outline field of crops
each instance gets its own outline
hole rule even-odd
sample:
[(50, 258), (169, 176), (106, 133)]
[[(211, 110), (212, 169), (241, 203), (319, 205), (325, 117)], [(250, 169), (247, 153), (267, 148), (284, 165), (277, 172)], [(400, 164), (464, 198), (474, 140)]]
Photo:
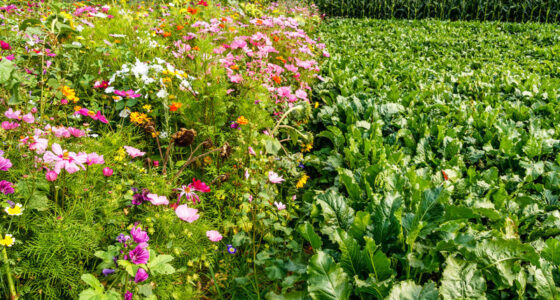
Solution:
[(379, 299), (467, 299), (555, 299), (559, 298), (558, 279), (560, 219), (558, 196), (560, 189), (559, 73), (560, 69), (558, 38), (560, 30), (559, 26), (433, 21), (417, 21), (333, 20), (323, 27), (321, 35), (332, 55), (322, 68), (326, 79), (314, 91), (325, 104), (316, 114), (317, 135), (315, 143), (319, 149), (310, 160), (320, 175), (319, 184), (327, 190), (314, 198), (310, 224), (322, 235), (322, 251), (311, 259), (311, 265), (326, 265), (329, 276), (336, 279), (333, 290), (316, 284), (311, 291), (320, 299), (344, 298), (344, 294)]

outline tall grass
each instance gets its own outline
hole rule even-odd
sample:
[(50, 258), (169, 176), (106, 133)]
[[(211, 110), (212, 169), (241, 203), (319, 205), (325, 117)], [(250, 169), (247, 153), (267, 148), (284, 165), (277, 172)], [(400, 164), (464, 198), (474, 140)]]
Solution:
[(560, 21), (560, 0), (313, 0), (323, 12), (330, 16), (356, 17), (361, 18), (366, 17), (382, 19), (414, 19), (433, 18), (455, 20), (478, 20), (485, 21), (489, 20), (519, 22), (539, 22), (554, 23)]

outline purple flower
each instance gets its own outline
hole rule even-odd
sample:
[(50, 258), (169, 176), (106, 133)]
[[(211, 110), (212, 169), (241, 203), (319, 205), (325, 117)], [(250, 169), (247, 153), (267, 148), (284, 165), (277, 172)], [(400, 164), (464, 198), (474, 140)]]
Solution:
[(146, 231), (143, 231), (140, 227), (136, 227), (136, 226), (131, 229), (130, 233), (135, 242), (139, 244), (147, 243), (149, 241), (149, 237)]
[(129, 291), (126, 291), (125, 295), (124, 296), (124, 300), (132, 300), (133, 297), (133, 293)]
[(240, 125), (236, 122), (231, 122), (233, 123), (229, 126), (233, 129), (240, 129), (239, 126)]
[(147, 272), (142, 268), (139, 268), (135, 276), (135, 280), (134, 278), (135, 283), (137, 283), (145, 281), (149, 276)]
[(144, 188), (143, 190), (142, 188), (142, 193), (133, 195), (132, 204), (135, 205), (139, 205), (143, 203), (144, 202), (149, 200), (148, 195), (150, 193), (149, 190)]
[(129, 252), (129, 257), (131, 262), (135, 264), (146, 264), (148, 261), (150, 256), (149, 251), (140, 246), (137, 246), (136, 248)]
[(227, 249), (228, 253), (233, 254), (235, 254), (237, 250), (237, 249), (232, 246), (233, 245), (228, 244), (227, 247)]
[(0, 192), (6, 195), (14, 193), (13, 183), (3, 180), (1, 181), (0, 182)]
[(114, 273), (116, 271), (113, 269), (103, 269), (102, 272), (104, 276), (107, 276)]
[(0, 157), (0, 171), (8, 171), (12, 166), (12, 164), (10, 160), (6, 158), (2, 157)]
[(121, 233), (120, 235), (115, 239), (119, 242), (123, 244), (130, 239), (130, 236), (126, 235), (125, 235)]

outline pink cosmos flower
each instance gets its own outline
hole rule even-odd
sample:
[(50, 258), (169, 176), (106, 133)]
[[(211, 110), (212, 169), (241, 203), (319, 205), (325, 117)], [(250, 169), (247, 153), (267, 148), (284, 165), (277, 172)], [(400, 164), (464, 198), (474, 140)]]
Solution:
[(156, 194), (148, 194), (147, 197), (150, 202), (154, 205), (168, 205), (169, 203), (169, 201), (166, 196), (159, 196)]
[(54, 164), (54, 170), (58, 175), (62, 169), (64, 169), (71, 174), (79, 171), (80, 167), (85, 170), (84, 164), (87, 159), (87, 155), (77, 155), (76, 153), (63, 150), (59, 144), (56, 143), (52, 145), (52, 151), (47, 151), (44, 153), (43, 160), (46, 163)]
[(108, 121), (105, 116), (104, 117), (101, 113), (101, 111), (97, 111), (97, 112), (94, 116), (90, 117), (94, 120), (97, 120), (103, 123), (107, 124), (108, 122)]
[(179, 195), (178, 201), (180, 201), (183, 196), (185, 196), (187, 200), (192, 200), (194, 204), (200, 200), (198, 196), (195, 192), (201, 192), (203, 193), (210, 192), (210, 188), (203, 182), (199, 180), (197, 180), (193, 178), (193, 182), (188, 185), (188, 186), (183, 185), (178, 189), (181, 191)]
[(105, 177), (109, 177), (113, 175), (113, 169), (109, 168), (110, 167), (106, 167), (104, 168), (103, 168), (102, 172)]
[(15, 59), (15, 55), (13, 54), (6, 56), (5, 58), (10, 61), (13, 61)]
[(35, 119), (33, 115), (31, 114), (33, 113), (29, 113), (22, 116), (23, 121), (29, 124), (34, 123)]
[(55, 136), (59, 138), (68, 138), (72, 135), (71, 134), (65, 127), (61, 126), (60, 127), (56, 127), (52, 128), (51, 129)]
[(85, 132), (79, 129), (71, 127), (68, 127), (67, 129), (69, 133), (73, 136), (77, 138), (85, 136)]
[(280, 176), (276, 173), (272, 171), (269, 171), (268, 174), (268, 179), (270, 183), (275, 183), (273, 184), (284, 182), (282, 181), (286, 181), (281, 177), (283, 176)]
[(118, 90), (114, 90), (114, 93), (117, 95), (122, 97), (133, 98), (141, 97), (142, 96), (141, 94), (137, 94), (132, 90), (122, 91)]
[(52, 182), (56, 180), (58, 175), (55, 171), (51, 170), (50, 170), (46, 172), (45, 176), (46, 180)]
[(124, 146), (124, 148), (129, 155), (133, 158), (134, 158), (145, 155), (145, 152), (143, 152), (136, 148), (129, 146)]
[(223, 238), (221, 234), (217, 231), (213, 230), (209, 230), (211, 231), (207, 231), (206, 234), (210, 241), (215, 242), (219, 242)]
[(229, 74), (228, 76), (230, 81), (233, 83), (240, 83), (243, 79), (243, 77), (241, 75), (237, 74)]
[(250, 145), (248, 148), (248, 150), (249, 154), (253, 156), (256, 156), (256, 152), (254, 150)]
[(148, 262), (150, 255), (148, 250), (138, 245), (135, 249), (129, 252), (129, 257), (131, 262), (135, 264), (145, 264)]
[(245, 169), (244, 176), (246, 180), (248, 180), (250, 176), (248, 169)]
[(180, 205), (176, 208), (175, 212), (178, 218), (179, 218), (184, 221), (191, 223), (197, 220), (200, 216), (201, 215), (197, 214), (198, 210), (193, 208), (190, 208), (186, 205)]
[(281, 202), (274, 202), (275, 205), (279, 211), (283, 210), (287, 207)]
[(11, 122), (5, 121), (1, 123), (1, 127), (5, 130), (11, 130), (19, 127), (20, 125), (20, 124), (16, 122)]
[(43, 138), (33, 137), (34, 142), (29, 145), (29, 149), (39, 154), (43, 154), (46, 150), (48, 146), (48, 140)]
[(94, 152), (89, 154), (82, 153), (79, 154), (86, 155), (86, 163), (89, 167), (89, 165), (98, 164), (102, 164), (106, 163), (104, 161), (103, 155), (98, 155), (98, 154)]
[(18, 111), (13, 111), (12, 108), (10, 108), (3, 114), (9, 119), (13, 119), (18, 120), (20, 119), (21, 111), (17, 110)]
[(0, 157), (0, 171), (7, 171), (12, 167), (12, 163), (11, 162), (8, 158)]

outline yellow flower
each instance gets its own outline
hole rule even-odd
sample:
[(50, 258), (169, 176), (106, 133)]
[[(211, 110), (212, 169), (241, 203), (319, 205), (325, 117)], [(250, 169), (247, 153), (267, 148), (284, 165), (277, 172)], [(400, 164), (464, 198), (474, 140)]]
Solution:
[(303, 144), (302, 146), (302, 150), (300, 151), (305, 152), (310, 152), (313, 148), (313, 143), (308, 143), (310, 144)]
[(301, 188), (306, 184), (308, 179), (309, 179), (309, 176), (304, 173), (304, 174), (298, 181), (296, 185), (296, 188)]
[(250, 121), (243, 116), (241, 116), (237, 119), (237, 123), (241, 125), (247, 125), (249, 122)]
[(126, 151), (122, 147), (116, 152), (118, 153), (114, 156), (114, 160), (117, 161), (121, 161), (125, 159), (126, 157)]
[(212, 162), (212, 158), (209, 156), (205, 156), (204, 158), (204, 162), (207, 166), (208, 165)]
[(315, 102), (314, 108), (318, 108), (319, 107), (319, 103), (317, 102)]
[(133, 112), (130, 114), (130, 121), (134, 123), (141, 124), (145, 122), (150, 120), (145, 113)]
[(6, 213), (9, 215), (13, 216), (17, 216), (21, 215), (24, 209), (22, 208), (22, 204), (18, 203), (17, 204), (5, 208)]
[(152, 108), (151, 105), (147, 104), (143, 106), (143, 109), (147, 111), (148, 112), (150, 112)]
[(62, 93), (66, 98), (69, 101), (71, 101), (75, 103), (79, 101), (79, 99), (75, 94), (75, 90), (67, 86), (63, 86), (62, 89)]
[(11, 247), (15, 242), (15, 238), (10, 234), (6, 234), (4, 238), (2, 239), (0, 239), (0, 245), (6, 246), (7, 247)]

